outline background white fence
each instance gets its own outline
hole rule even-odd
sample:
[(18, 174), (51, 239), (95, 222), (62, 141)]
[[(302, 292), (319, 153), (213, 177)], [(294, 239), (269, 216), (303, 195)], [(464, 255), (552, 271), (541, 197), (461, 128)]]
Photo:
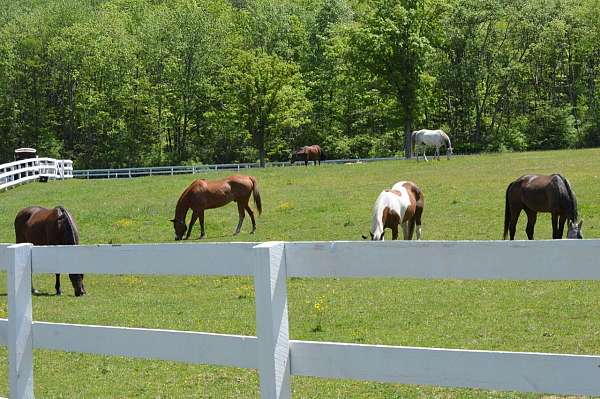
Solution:
[[(140, 167), (130, 168), (115, 168), (74, 170), (74, 178), (96, 179), (94, 178), (127, 178), (144, 176), (163, 175), (191, 174), (222, 170), (238, 171), (246, 169), (259, 168), (260, 164), (257, 162), (252, 163), (239, 163), (221, 164), (182, 166)], [(400, 157), (388, 157), (384, 158), (359, 158), (347, 159), (325, 160), (320, 162), (327, 164), (362, 163), (379, 161), (394, 160), (403, 160), (406, 158)], [(265, 167), (304, 166), (304, 162), (297, 161), (293, 165), (289, 162), (267, 162)]]
[[(600, 356), (445, 349), (289, 340), (286, 282), (287, 277), (381, 277), (431, 279), (600, 280), (600, 240), (556, 240), (552, 241), (488, 241), (452, 242), (436, 241), (263, 243), (121, 245), (39, 247), (23, 244), (0, 247), (0, 268), (8, 270), (9, 319), (0, 319), (0, 344), (9, 347), (9, 378), (10, 396), (16, 398), (33, 398), (32, 348), (37, 348), (251, 368), (259, 370), (261, 398), (287, 398), (291, 397), (290, 376), (295, 375), (402, 383), (560, 394), (600, 395)], [(166, 330), (65, 324), (31, 321), (31, 271), (47, 273), (137, 274), (170, 275), (242, 275), (254, 277), (256, 304), (256, 337)]]
[(0, 165), (0, 190), (4, 190), (14, 186), (43, 178), (46, 179), (64, 179), (73, 177), (73, 168), (71, 160), (58, 160), (50, 158), (31, 158)]

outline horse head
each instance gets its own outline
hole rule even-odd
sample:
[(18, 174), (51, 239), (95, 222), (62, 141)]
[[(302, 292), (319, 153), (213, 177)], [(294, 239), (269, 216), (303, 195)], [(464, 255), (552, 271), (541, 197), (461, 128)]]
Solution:
[(568, 223), (567, 239), (582, 239), (583, 237), (581, 233), (581, 229), (583, 221), (583, 220), (576, 222), (569, 220)]
[(174, 219), (169, 220), (173, 223), (175, 234), (175, 241), (178, 241), (182, 239), (187, 230), (187, 226), (184, 220)]

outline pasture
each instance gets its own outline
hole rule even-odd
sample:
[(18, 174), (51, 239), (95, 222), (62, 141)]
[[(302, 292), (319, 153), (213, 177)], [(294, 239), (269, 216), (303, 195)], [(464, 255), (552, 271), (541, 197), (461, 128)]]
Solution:
[[(354, 165), (329, 165), (247, 171), (258, 178), (263, 204), (263, 215), (257, 219), (257, 233), (251, 237), (248, 217), (239, 236), (231, 237), (238, 220), (235, 204), (206, 212), (206, 241), (331, 240), (353, 240), (368, 232), (372, 204), (381, 190), (404, 178), (415, 182), (424, 190), (423, 239), (500, 239), (504, 207), (504, 191), (508, 183), (523, 173), (561, 173), (569, 179), (577, 195), (586, 238), (600, 238), (600, 150), (584, 150), (476, 156), (418, 163), (401, 161)], [(486, 282), (361, 279), (294, 279), (289, 280), (290, 335), (295, 339), (456, 348), (590, 354), (600, 353), (600, 311), (597, 304), (600, 284), (585, 282)], [(42, 296), (33, 298), (34, 320), (202, 331), (254, 336), (254, 292), (250, 278), (179, 278), (88, 275), (85, 280), (89, 296), (74, 299), (71, 288), (66, 286), (64, 297)], [(13, 219), (18, 209), (30, 205), (54, 206), (60, 203), (72, 211), (79, 225), (82, 243), (172, 242), (173, 234), (171, 220), (178, 196), (194, 177), (185, 175), (127, 180), (79, 180), (26, 185), (0, 195), (0, 242), (14, 242)], [(258, 396), (256, 373), (252, 371), (36, 350), (35, 390), (38, 397), (197, 397), (252, 398)], [(294, 377), (292, 394), (300, 398), (431, 398), (540, 397), (535, 395), (314, 379)], [(551, 237), (550, 215), (539, 215), (535, 238), (543, 239)], [(53, 293), (53, 277), (34, 275), (35, 287), (45, 292)], [(0, 367), (0, 396), (7, 393), (6, 367)], [(6, 314), (5, 289), (0, 288), (0, 317)], [(525, 238), (523, 214), (517, 230), (517, 238)], [(5, 364), (6, 350), (0, 350), (0, 357)], [(212, 172), (207, 178), (227, 175)], [(200, 235), (197, 225), (191, 237)], [(5, 279), (0, 276), (0, 286), (5, 288)]]

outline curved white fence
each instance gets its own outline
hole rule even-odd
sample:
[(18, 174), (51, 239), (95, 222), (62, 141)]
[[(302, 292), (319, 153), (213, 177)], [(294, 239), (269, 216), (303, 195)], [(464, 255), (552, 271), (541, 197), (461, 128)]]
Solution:
[(43, 178), (44, 179), (64, 179), (73, 177), (73, 164), (71, 160), (58, 160), (50, 158), (31, 158), (0, 165), (0, 190), (5, 190), (14, 186)]
[[(448, 349), (301, 341), (289, 339), (286, 281), (288, 277), (378, 277), (432, 279), (545, 280), (600, 280), (600, 268), (597, 260), (600, 253), (600, 240), (556, 240), (552, 241), (419, 241), (359, 242), (235, 243), (71, 246), (37, 247), (26, 244), (0, 246), (0, 269), (8, 269), (8, 319), (0, 319), (0, 345), (8, 345), (10, 398), (33, 398), (33, 348), (38, 348), (259, 369), (261, 398), (290, 398), (292, 375), (430, 385), (573, 395), (600, 395), (600, 356), (561, 354)], [(196, 332), (39, 322), (32, 320), (31, 271), (47, 273), (142, 274), (155, 275), (242, 275), (254, 277), (256, 304), (256, 337)]]

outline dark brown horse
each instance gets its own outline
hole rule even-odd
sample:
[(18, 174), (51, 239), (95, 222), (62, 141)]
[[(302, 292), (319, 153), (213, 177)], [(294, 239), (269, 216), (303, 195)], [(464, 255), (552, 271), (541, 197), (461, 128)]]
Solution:
[(510, 183), (506, 191), (505, 213), (503, 238), (505, 239), (510, 232), (510, 239), (514, 240), (517, 222), (521, 211), (524, 210), (528, 218), (526, 232), (529, 240), (533, 240), (535, 224), (538, 212), (550, 212), (552, 219), (552, 239), (562, 239), (565, 221), (568, 221), (568, 227), (567, 238), (582, 238), (581, 231), (582, 221), (578, 221), (577, 202), (575, 194), (566, 178), (558, 174), (550, 175), (525, 175)]
[[(234, 234), (239, 234), (246, 212), (250, 216), (252, 223), (251, 235), (256, 231), (256, 224), (254, 214), (249, 205), (250, 194), (252, 195), (259, 214), (262, 212), (261, 198), (255, 177), (250, 176), (234, 175), (221, 180), (211, 181), (200, 179), (194, 181), (181, 195), (176, 205), (175, 216), (172, 220), (175, 232), (175, 240), (181, 240), (185, 233), (185, 239), (189, 238), (193, 226), (198, 218), (200, 222), (201, 232), (200, 239), (205, 236), (204, 215), (205, 210), (224, 206), (230, 202), (234, 201), (238, 204), (239, 222)], [(188, 228), (185, 221), (189, 209), (192, 209), (192, 216)]]
[[(391, 190), (387, 189), (381, 192), (374, 205), (370, 232), (371, 240), (384, 240), (385, 229), (388, 228), (392, 230), (392, 240), (398, 239), (398, 226), (402, 225), (404, 240), (411, 240), (416, 226), (416, 236), (417, 240), (421, 240), (421, 219), (424, 206), (424, 195), (421, 189), (415, 183), (408, 181), (400, 181), (393, 186)], [(363, 239), (368, 238), (363, 235)]]
[(313, 145), (311, 146), (305, 146), (297, 150), (292, 153), (290, 161), (292, 164), (297, 161), (304, 161), (306, 167), (309, 161), (313, 161), (315, 165), (320, 164), (320, 160), (324, 159), (324, 154), (319, 145)]
[[(14, 222), (16, 238), (16, 243), (31, 243), (35, 245), (79, 245), (79, 235), (77, 227), (73, 218), (67, 210), (62, 205), (52, 209), (48, 209), (40, 207), (30, 207), (23, 209), (17, 214)], [(75, 296), (80, 296), (86, 293), (83, 282), (84, 274), (68, 274), (74, 289)], [(55, 285), (56, 295), (61, 295), (60, 280), (60, 274), (57, 273)], [(32, 292), (36, 292), (32, 286)]]

